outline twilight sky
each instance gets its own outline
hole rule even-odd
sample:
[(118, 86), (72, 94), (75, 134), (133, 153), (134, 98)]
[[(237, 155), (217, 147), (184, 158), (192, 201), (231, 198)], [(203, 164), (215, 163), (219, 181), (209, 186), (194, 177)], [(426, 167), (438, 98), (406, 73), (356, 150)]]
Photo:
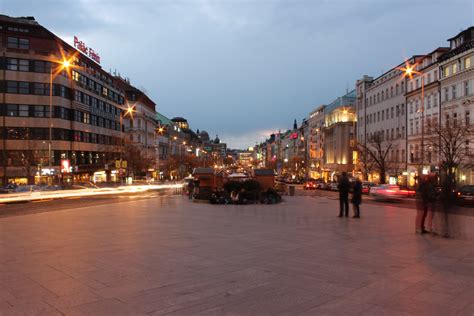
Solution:
[(244, 148), (264, 139), (274, 130), (291, 128), (294, 118), (300, 122), (316, 105), (328, 103), (353, 88), (356, 80), (365, 74), (377, 76), (414, 54), (428, 53), (438, 46), (447, 46), (446, 39), (474, 24), (474, 0), (286, 0), (99, 0), (95, 1), (11, 0), (0, 0), (0, 13), (12, 16), (32, 15), (40, 23), (71, 44), (73, 36), (77, 36), (100, 54), (102, 67), (130, 78), (132, 84), (144, 90), (157, 104), (157, 110), (169, 117), (180, 116), (187, 118), (193, 129), (207, 130), (212, 138), (216, 134), (232, 148)]

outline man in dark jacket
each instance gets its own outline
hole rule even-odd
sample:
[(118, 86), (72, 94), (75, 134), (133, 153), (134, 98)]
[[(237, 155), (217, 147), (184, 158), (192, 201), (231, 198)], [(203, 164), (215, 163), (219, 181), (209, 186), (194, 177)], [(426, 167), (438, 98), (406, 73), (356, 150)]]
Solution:
[(342, 175), (339, 180), (338, 188), (339, 192), (340, 210), (339, 217), (342, 217), (344, 214), (347, 218), (348, 217), (349, 209), (349, 203), (348, 198), (349, 194), (350, 186), (349, 180), (346, 172), (343, 172)]
[(353, 205), (354, 210), (354, 214), (353, 218), (360, 218), (360, 206), (362, 199), (362, 183), (360, 179), (356, 179), (353, 188), (352, 200), (351, 201)]

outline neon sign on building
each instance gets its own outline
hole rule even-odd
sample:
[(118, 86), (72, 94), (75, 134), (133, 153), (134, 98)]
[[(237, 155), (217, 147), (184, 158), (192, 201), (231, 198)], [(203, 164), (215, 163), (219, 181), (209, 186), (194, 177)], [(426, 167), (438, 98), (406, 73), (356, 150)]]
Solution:
[(83, 53), (90, 58), (99, 64), (100, 64), (100, 57), (98, 53), (91, 48), (87, 46), (84, 42), (80, 40), (75, 36), (74, 37), (74, 47), (81, 51)]

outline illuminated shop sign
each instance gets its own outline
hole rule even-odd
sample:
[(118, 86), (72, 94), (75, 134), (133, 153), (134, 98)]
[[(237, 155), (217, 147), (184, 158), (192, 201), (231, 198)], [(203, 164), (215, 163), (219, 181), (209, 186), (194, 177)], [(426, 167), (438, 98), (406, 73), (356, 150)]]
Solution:
[(98, 53), (91, 48), (87, 46), (84, 42), (80, 40), (75, 36), (74, 37), (74, 47), (81, 51), (83, 53), (90, 58), (96, 62), (100, 64), (100, 57)]
[(297, 139), (298, 137), (298, 133), (294, 133), (290, 134), (290, 139)]

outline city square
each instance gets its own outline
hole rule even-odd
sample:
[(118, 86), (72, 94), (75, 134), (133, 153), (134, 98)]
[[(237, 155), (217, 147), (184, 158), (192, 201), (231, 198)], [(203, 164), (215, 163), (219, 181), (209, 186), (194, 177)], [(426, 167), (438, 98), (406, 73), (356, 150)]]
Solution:
[(0, 221), (0, 315), (160, 315), (164, 314), (181, 315), (207, 314), (272, 315), (280, 314), (337, 315), (472, 315), (474, 311), (474, 249), (472, 240), (448, 239), (435, 236), (414, 234), (415, 210), (395, 204), (362, 204), (362, 218), (337, 218), (338, 201), (332, 197), (304, 196), (285, 197), (282, 203), (275, 205), (214, 205), (193, 202), (182, 196), (147, 197), (140, 199), (65, 209), (46, 207), (45, 212), (3, 217)]
[(21, 315), (446, 315), (474, 316), (474, 0), (437, 1), (387, 0), (183, 0), (105, 0), (49, 1), (1, 0), (0, 5), (0, 316)]

